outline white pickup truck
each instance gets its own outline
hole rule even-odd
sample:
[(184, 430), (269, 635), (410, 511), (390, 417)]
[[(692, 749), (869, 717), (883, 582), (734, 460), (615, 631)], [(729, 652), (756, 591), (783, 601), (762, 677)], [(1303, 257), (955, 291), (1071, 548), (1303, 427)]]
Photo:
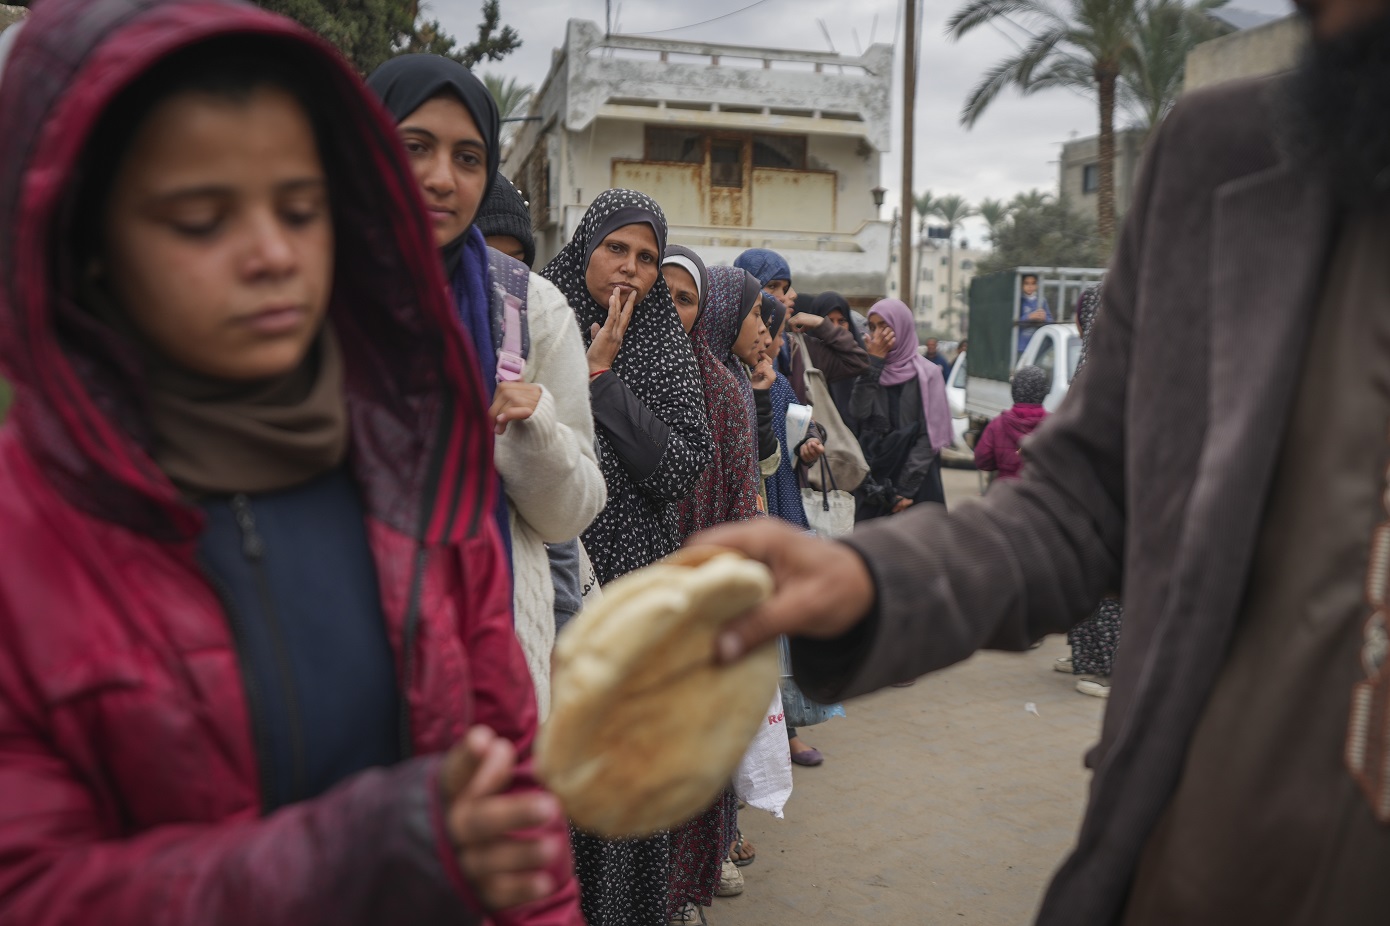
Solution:
[[(1081, 338), (1075, 325), (1073, 308), (1083, 288), (1099, 282), (1105, 272), (1100, 269), (1023, 267), (975, 278), (972, 282), (970, 305), (970, 347), (948, 379), (948, 395), (957, 400), (950, 387), (959, 383), (964, 393), (961, 403), (970, 431), (978, 436), (987, 422), (1012, 406), (1011, 379), (1014, 370), (1023, 365), (1036, 365), (1048, 372), (1052, 383), (1044, 405), (1050, 413), (1059, 406), (1068, 389), (1080, 358)], [(1055, 323), (1041, 324), (1018, 320), (1023, 284), (1030, 276), (1039, 281), (1037, 291), (1047, 303)], [(1020, 336), (1025, 329), (1033, 330), (1024, 351), (1018, 351)]]
[[(1048, 373), (1052, 384), (1043, 405), (1050, 412), (1055, 411), (1068, 389), (1079, 360), (1082, 342), (1076, 326), (1068, 323), (1046, 325), (1038, 328), (1015, 366), (1036, 365)], [(967, 353), (957, 361), (960, 371), (953, 369), (951, 380), (961, 382), (964, 387), (964, 408), (969, 417), (990, 420), (1013, 405), (1010, 382), (968, 376)]]

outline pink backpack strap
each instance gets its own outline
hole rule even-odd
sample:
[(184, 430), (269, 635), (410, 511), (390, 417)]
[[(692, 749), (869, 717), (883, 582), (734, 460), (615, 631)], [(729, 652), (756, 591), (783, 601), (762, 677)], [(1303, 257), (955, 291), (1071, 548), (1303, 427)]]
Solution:
[(524, 303), (510, 292), (503, 295), (503, 320), (504, 324), (502, 345), (497, 355), (496, 378), (498, 382), (516, 382), (522, 379), (526, 365), (525, 349), (523, 333), (526, 326)]
[[(523, 379), (530, 347), (527, 308), (530, 272), (526, 265), (489, 247), (487, 254), (494, 319), (500, 316), (502, 335), (495, 343), (497, 356), (496, 382), (517, 382)], [(500, 313), (497, 308), (500, 301)]]

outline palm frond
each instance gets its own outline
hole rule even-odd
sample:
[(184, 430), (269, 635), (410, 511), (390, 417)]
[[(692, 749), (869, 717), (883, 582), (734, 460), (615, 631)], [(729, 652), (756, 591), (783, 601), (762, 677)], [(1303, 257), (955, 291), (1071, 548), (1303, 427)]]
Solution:
[(938, 199), (935, 206), (934, 214), (945, 222), (951, 228), (952, 232), (966, 219), (975, 215), (976, 211), (961, 195), (951, 194)]
[(1012, 85), (1027, 93), (1035, 74), (1055, 51), (1061, 37), (1058, 33), (1047, 33), (1036, 38), (1020, 52), (999, 62), (989, 70), (977, 85), (973, 88), (961, 113), (961, 123), (967, 127), (972, 127), (984, 111), (1005, 88)]
[(951, 16), (946, 25), (946, 34), (956, 40), (979, 26), (999, 17), (1017, 17), (1034, 22), (1044, 29), (1055, 29), (1065, 25), (1065, 20), (1043, 0), (972, 0)]

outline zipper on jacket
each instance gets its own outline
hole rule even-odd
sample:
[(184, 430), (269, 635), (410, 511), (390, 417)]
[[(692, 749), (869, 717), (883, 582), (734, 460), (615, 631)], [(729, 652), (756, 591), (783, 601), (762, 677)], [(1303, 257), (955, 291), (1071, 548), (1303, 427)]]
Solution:
[(416, 552), (410, 588), (410, 595), (404, 620), (402, 640), (402, 668), (399, 728), (400, 759), (410, 758), (413, 753), (413, 741), (411, 727), (411, 712), (409, 698), (414, 667), (414, 651), (420, 616), (425, 571), (429, 553), (428, 549), (421, 543)]
[(224, 583), (200, 557), (199, 564), (201, 571), (219, 600), (230, 624), (238, 656), (238, 666), (247, 698), (249, 718), (257, 754), (257, 765), (261, 807), (264, 812), (272, 794), (272, 786), (269, 763), (266, 758), (270, 749), (264, 716), (264, 707), (258, 682), (245, 657), (247, 647), (245, 626), (235, 606), (230, 592)]
[(285, 803), (293, 803), (303, 799), (307, 795), (306, 778), (306, 761), (301, 712), (297, 700), (294, 684), (294, 676), (268, 577), (264, 566), (265, 544), (258, 531), (248, 496), (239, 493), (233, 496), (230, 503), (237, 524), (242, 534), (242, 553), (252, 566), (261, 603), (266, 618), (285, 697), (290, 736), (292, 773), (290, 793)]

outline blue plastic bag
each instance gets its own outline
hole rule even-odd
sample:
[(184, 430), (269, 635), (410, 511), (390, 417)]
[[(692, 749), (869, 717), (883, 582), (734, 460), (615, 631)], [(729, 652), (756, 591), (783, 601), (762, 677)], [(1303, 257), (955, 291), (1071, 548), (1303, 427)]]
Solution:
[(823, 705), (807, 697), (799, 688), (792, 677), (792, 671), (789, 644), (786, 637), (780, 637), (779, 642), (779, 650), (781, 671), (780, 688), (783, 709), (788, 727), (796, 728), (816, 725), (834, 717), (846, 717), (842, 704)]

